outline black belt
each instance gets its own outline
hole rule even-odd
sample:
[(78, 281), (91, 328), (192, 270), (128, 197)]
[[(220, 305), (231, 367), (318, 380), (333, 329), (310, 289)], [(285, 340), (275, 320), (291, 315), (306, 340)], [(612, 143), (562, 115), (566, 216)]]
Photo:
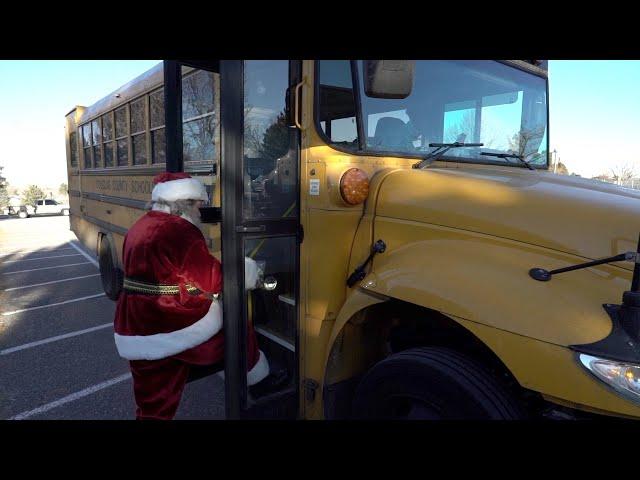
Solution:
[[(153, 295), (178, 295), (180, 292), (180, 285), (170, 285), (154, 284), (125, 277), (124, 279), (123, 286), (124, 290), (133, 293), (139, 293)], [(203, 292), (196, 287), (191, 285), (185, 284), (185, 288), (190, 295), (198, 295)]]

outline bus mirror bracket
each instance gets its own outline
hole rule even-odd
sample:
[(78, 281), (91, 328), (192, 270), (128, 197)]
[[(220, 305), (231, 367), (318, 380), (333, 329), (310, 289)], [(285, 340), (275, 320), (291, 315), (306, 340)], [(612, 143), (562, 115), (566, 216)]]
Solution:
[(216, 224), (221, 223), (222, 219), (222, 209), (219, 207), (202, 207), (198, 210), (200, 210), (200, 214), (202, 223), (212, 224)]

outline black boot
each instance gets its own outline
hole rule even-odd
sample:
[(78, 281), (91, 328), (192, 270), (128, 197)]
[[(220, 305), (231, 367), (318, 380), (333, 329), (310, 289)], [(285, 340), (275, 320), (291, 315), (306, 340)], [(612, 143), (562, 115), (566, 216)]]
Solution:
[(289, 381), (289, 375), (286, 369), (281, 369), (274, 372), (270, 372), (270, 374), (258, 383), (248, 387), (249, 392), (254, 399), (260, 398), (276, 392), (282, 389)]

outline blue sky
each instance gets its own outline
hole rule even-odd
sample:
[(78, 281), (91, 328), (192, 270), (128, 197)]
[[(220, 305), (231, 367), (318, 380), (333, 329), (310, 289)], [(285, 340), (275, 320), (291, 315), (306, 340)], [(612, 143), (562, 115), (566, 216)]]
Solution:
[[(0, 165), (5, 166), (4, 175), (13, 186), (33, 183), (54, 186), (66, 181), (64, 134), (64, 115), (76, 105), (90, 105), (156, 64), (160, 60), (128, 61), (51, 61), (0, 61)], [(640, 131), (640, 61), (553, 61), (549, 61), (550, 96), (550, 132), (551, 150), (556, 149), (561, 160), (570, 170), (583, 176), (592, 177), (622, 163), (640, 164), (637, 154), (636, 137)]]
[(56, 187), (67, 181), (64, 136), (65, 115), (76, 105), (88, 106), (112, 92), (135, 77), (157, 64), (160, 60), (136, 61), (51, 61), (0, 61), (0, 147), (0, 165), (5, 167), (3, 174), (12, 185), (22, 185), (31, 183)]
[(617, 165), (628, 163), (634, 164), (640, 175), (637, 140), (640, 129), (640, 61), (549, 61), (550, 149), (556, 149), (561, 160), (573, 172), (590, 177)]

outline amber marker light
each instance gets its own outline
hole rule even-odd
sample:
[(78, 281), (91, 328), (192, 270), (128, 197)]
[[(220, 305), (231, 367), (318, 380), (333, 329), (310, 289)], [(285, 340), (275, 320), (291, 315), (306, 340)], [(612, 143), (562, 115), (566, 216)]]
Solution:
[(351, 168), (343, 174), (340, 180), (340, 192), (343, 199), (348, 205), (356, 205), (365, 201), (368, 195), (369, 189), (369, 179), (366, 173), (362, 170), (358, 168)]

